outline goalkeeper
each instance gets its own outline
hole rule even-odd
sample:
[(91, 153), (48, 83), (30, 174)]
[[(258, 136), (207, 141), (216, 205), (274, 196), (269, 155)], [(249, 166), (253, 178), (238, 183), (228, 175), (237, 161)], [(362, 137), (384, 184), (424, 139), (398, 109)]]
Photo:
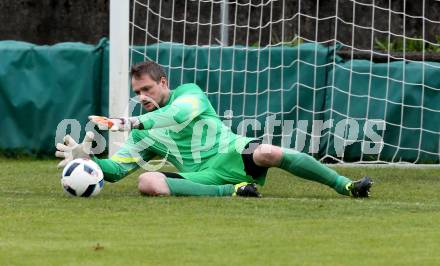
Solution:
[(206, 96), (196, 84), (184, 84), (171, 91), (168, 86), (167, 78), (163, 68), (154, 62), (149, 61), (133, 65), (131, 69), (131, 79), (132, 87), (147, 113), (138, 117), (118, 118), (109, 118), (91, 115), (89, 119), (101, 129), (124, 131), (130, 131), (128, 139), (122, 148), (109, 159), (100, 159), (89, 155), (88, 149), (94, 136), (89, 131), (85, 139), (82, 144), (76, 144), (70, 136), (66, 136), (64, 144), (58, 143), (56, 155), (65, 159), (58, 166), (63, 167), (69, 160), (81, 157), (89, 157), (101, 167), (106, 181), (115, 182), (121, 179), (156, 156), (160, 156), (175, 166), (179, 173), (159, 172), (145, 172), (139, 176), (138, 188), (141, 193), (149, 195), (228, 196), (260, 196), (255, 184), (264, 185), (268, 168), (277, 167), (285, 170), (299, 177), (326, 185), (334, 189), (339, 194), (355, 197), (368, 197), (372, 181), (368, 176), (355, 182), (337, 173), (306, 154), (268, 144), (263, 144), (257, 139), (236, 135), (222, 123)]

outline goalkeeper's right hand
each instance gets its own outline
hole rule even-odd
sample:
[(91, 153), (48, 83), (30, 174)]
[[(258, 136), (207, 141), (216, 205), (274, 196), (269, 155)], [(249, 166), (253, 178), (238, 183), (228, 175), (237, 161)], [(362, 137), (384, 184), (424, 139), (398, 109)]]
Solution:
[(63, 139), (63, 143), (57, 143), (56, 146), (57, 150), (55, 154), (56, 157), (63, 158), (63, 160), (58, 164), (58, 168), (62, 168), (69, 162), (75, 159), (80, 158), (90, 158), (91, 149), (92, 143), (94, 136), (93, 132), (88, 131), (90, 132), (86, 132), (86, 136), (84, 138), (82, 143), (78, 144), (70, 135), (66, 135)]

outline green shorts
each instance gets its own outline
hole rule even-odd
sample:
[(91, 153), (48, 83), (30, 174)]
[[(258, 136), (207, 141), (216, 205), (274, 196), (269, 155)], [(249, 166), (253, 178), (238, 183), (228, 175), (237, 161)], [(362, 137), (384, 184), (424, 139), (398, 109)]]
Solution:
[(252, 157), (253, 152), (261, 142), (258, 140), (251, 140), (244, 148), (242, 152), (238, 152), (234, 149), (226, 153), (219, 153), (204, 164), (202, 168), (197, 172), (177, 173), (182, 177), (197, 183), (211, 185), (237, 184), (242, 182), (255, 183), (260, 185), (264, 185), (268, 168), (258, 166), (253, 162)]

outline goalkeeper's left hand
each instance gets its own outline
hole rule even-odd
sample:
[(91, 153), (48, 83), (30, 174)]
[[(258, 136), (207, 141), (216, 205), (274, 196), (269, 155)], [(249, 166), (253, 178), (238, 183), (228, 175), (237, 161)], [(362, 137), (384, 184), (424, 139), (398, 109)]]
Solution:
[(97, 125), (100, 130), (121, 131), (129, 131), (134, 128), (139, 128), (141, 124), (138, 118), (137, 117), (121, 118), (109, 118), (102, 116), (90, 116), (88, 117), (90, 121)]
[(62, 168), (69, 162), (75, 159), (80, 158), (90, 158), (92, 142), (94, 138), (94, 134), (90, 131), (85, 133), (86, 135), (82, 143), (78, 144), (70, 135), (66, 135), (63, 139), (63, 143), (57, 143), (56, 146), (57, 150), (55, 154), (56, 157), (63, 158), (63, 160), (58, 164), (58, 168)]

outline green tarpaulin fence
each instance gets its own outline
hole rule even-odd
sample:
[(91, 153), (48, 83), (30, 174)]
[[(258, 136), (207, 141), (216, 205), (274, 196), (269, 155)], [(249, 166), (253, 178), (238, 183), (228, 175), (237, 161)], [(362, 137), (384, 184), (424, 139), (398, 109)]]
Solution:
[(3, 153), (52, 154), (55, 150), (54, 143), (56, 129), (59, 122), (65, 118), (77, 119), (80, 123), (84, 125), (89, 114), (101, 112), (103, 89), (103, 65), (109, 64), (103, 60), (103, 49), (109, 44), (104, 40), (96, 46), (77, 43), (62, 43), (51, 46), (38, 46), (28, 43), (12, 41), (0, 41), (0, 113), (2, 118), (0, 134), (0, 148)]
[[(232, 127), (234, 131), (243, 119), (256, 117), (262, 126), (260, 130), (248, 131), (248, 135), (263, 136), (265, 119), (271, 115), (293, 123), (282, 132), (281, 126), (275, 126), (273, 143), (293, 147), (304, 140), (304, 144), (296, 147), (319, 158), (328, 155), (348, 161), (366, 160), (405, 161), (424, 163), (435, 163), (439, 162), (440, 98), (440, 63), (398, 62), (376, 64), (363, 60), (344, 61), (338, 57), (334, 58), (333, 49), (310, 43), (294, 47), (273, 47), (260, 50), (242, 47), (200, 47), (169, 43), (158, 46), (137, 47), (133, 57), (133, 62), (144, 61), (144, 54), (167, 67), (171, 88), (183, 82), (195, 82), (206, 91), (213, 105), (221, 115), (230, 108), (233, 112)], [(0, 149), (2, 153), (53, 154), (55, 134), (58, 123), (64, 118), (77, 119), (82, 127), (82, 136), (88, 114), (108, 114), (108, 41), (104, 39), (96, 46), (77, 43), (63, 43), (52, 46), (37, 46), (23, 42), (5, 41), (0, 42), (0, 112), (2, 119), (0, 135)], [(386, 120), (386, 129), (375, 128), (375, 132), (383, 138), (384, 145), (380, 155), (361, 155), (369, 139), (361, 129), (357, 135), (350, 134), (350, 122), (348, 118), (355, 118), (362, 130), (367, 120)], [(320, 138), (312, 140), (310, 136), (314, 120), (331, 121), (331, 126), (325, 127)], [(338, 124), (347, 123), (347, 130), (342, 135), (335, 129)], [(342, 143), (349, 144), (342, 151), (335, 148)]]

